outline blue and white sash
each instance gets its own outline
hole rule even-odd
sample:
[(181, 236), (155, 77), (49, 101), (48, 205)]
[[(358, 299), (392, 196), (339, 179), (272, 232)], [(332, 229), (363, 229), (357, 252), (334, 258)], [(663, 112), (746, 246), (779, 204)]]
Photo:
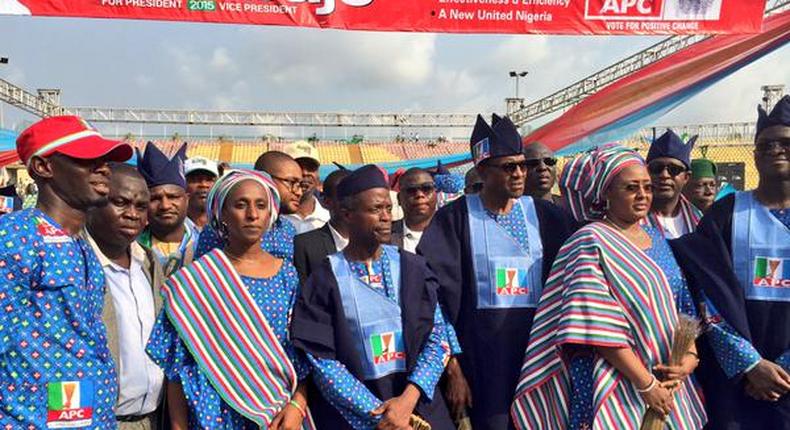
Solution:
[(524, 249), (509, 233), (487, 214), (478, 195), (467, 195), (466, 200), (468, 209), (472, 255), (477, 288), (477, 309), (535, 308), (541, 295), (543, 250), (539, 232), (539, 223), (533, 200), (527, 196), (520, 198), (515, 204), (519, 205), (524, 216), (528, 239), (528, 249)]
[(790, 302), (790, 230), (770, 213), (770, 211), (756, 200), (752, 192), (738, 192), (735, 197), (735, 201), (732, 228), (732, 243), (733, 263), (736, 275), (744, 289), (746, 300)]
[(347, 260), (342, 252), (329, 256), (330, 263), (338, 285), (346, 320), (348, 323), (362, 362), (363, 380), (374, 380), (394, 373), (407, 371), (407, 363), (399, 300), (401, 271), (399, 254), (397, 248), (387, 245), (382, 245), (382, 252), (386, 254), (392, 277), (392, 287), (396, 292), (396, 300), (391, 299), (374, 290), (355, 276)]

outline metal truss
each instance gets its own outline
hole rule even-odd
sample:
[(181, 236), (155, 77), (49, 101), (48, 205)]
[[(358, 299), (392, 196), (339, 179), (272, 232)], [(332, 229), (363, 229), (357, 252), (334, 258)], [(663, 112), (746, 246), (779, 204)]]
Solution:
[(45, 117), (64, 114), (68, 110), (54, 103), (51, 97), (51, 92), (39, 92), (39, 95), (33, 94), (5, 80), (0, 79), (0, 101), (4, 102), (40, 117)]
[(193, 125), (228, 126), (271, 126), (294, 127), (359, 127), (382, 128), (390, 127), (407, 128), (470, 128), (474, 123), (476, 115), (459, 113), (345, 113), (293, 112), (289, 113), (271, 112), (217, 111), (116, 108), (82, 107), (72, 107), (67, 109), (91, 122), (102, 123), (188, 124)]

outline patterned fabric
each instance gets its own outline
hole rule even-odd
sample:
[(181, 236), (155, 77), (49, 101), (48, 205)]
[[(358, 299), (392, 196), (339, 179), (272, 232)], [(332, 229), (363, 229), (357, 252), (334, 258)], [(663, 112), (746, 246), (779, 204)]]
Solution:
[(708, 341), (719, 364), (728, 378), (733, 378), (753, 368), (762, 358), (759, 353), (750, 342), (739, 335), (735, 329), (722, 318), (710, 300), (705, 298), (706, 315), (704, 322)]
[(449, 194), (457, 194), (462, 193), (464, 186), (464, 176), (459, 174), (451, 174), (436, 174), (433, 178), (435, 182), (437, 190), (438, 191)]
[[(217, 392), (194, 359), (191, 353), (166, 315), (164, 311), (159, 316), (149, 341), (147, 352), (158, 365), (162, 367), (168, 379), (181, 383), (189, 406), (189, 429), (259, 429), (258, 425), (244, 417), (228, 405)], [(242, 281), (265, 317), (278, 341), (295, 367), (298, 379), (302, 380), (309, 374), (309, 366), (303, 357), (299, 355), (288, 339), (289, 316), (297, 295), (299, 284), (297, 273), (290, 262), (284, 261), (281, 270), (271, 278), (252, 278), (242, 276)]]
[(186, 264), (192, 263), (184, 260), (190, 252), (195, 259), (195, 252), (197, 248), (197, 240), (200, 233), (193, 222), (188, 217), (184, 221), (185, 232), (179, 245), (176, 252), (166, 256), (158, 247), (154, 246), (154, 242), (152, 234), (149, 228), (146, 228), (140, 235), (137, 240), (141, 245), (152, 250), (154, 254), (158, 259), (163, 269), (163, 273), (168, 276), (181, 268)]
[(789, 229), (790, 229), (790, 209), (770, 209), (770, 213), (775, 217)]
[[(281, 217), (278, 217), (273, 227), (264, 234), (261, 243), (261, 248), (275, 257), (287, 260), (293, 262), (293, 243), (296, 231), (291, 222)], [(200, 233), (196, 250), (195, 258), (199, 258), (214, 249), (223, 248), (225, 244), (216, 231), (208, 224)]]
[(644, 251), (662, 270), (672, 290), (675, 299), (676, 309), (680, 313), (695, 317), (699, 317), (695, 302), (688, 287), (687, 283), (674, 256), (669, 245), (659, 229), (647, 226), (642, 228), (650, 235), (652, 242), (652, 247)]
[(605, 212), (605, 202), (603, 198), (603, 193), (613, 178), (624, 168), (634, 164), (645, 165), (644, 161), (639, 154), (634, 151), (615, 144), (609, 144), (577, 155), (565, 165), (558, 183), (565, 201), (565, 206), (570, 210), (577, 221), (589, 221), (602, 219)]
[(164, 310), (170, 321), (192, 353), (203, 373), (210, 381), (223, 400), (246, 417), (262, 426), (268, 426), (279, 411), (288, 403), (297, 383), (295, 370), (269, 325), (260, 308), (229, 260), (221, 250), (214, 250), (167, 279), (161, 288), (164, 301)]
[(513, 239), (525, 252), (529, 252), (530, 248), (529, 247), (527, 228), (524, 215), (520, 204), (514, 204), (511, 211), (509, 213), (501, 215), (496, 214), (486, 209), (486, 213), (490, 217), (510, 235)]
[[(328, 402), (335, 407), (351, 426), (356, 429), (370, 429), (376, 426), (381, 417), (370, 417), (370, 411), (381, 405), (381, 400), (371, 393), (363, 383), (348, 371), (343, 364), (335, 360), (319, 358), (306, 354), (313, 369), (313, 379)], [(434, 327), (417, 359), (415, 367), (407, 379), (421, 390), (423, 396), (429, 399), (433, 398), (435, 388), (443, 372), (450, 355), (450, 348), (445, 331), (446, 323), (438, 306), (434, 316)], [(382, 252), (381, 257), (369, 263), (348, 261), (352, 272), (375, 291), (396, 302), (399, 302), (398, 289), (393, 284), (389, 261), (386, 253)]]
[(569, 430), (588, 430), (592, 429), (593, 419), (593, 370), (594, 362), (592, 352), (577, 354), (570, 359), (569, 369), (570, 383), (571, 388), (570, 392), (569, 421)]
[(776, 360), (776, 364), (777, 364), (783, 367), (785, 371), (790, 371), (790, 351), (787, 351)]
[(271, 178), (267, 173), (252, 170), (242, 169), (235, 169), (217, 180), (212, 187), (207, 197), (206, 205), (206, 209), (209, 221), (215, 231), (221, 231), (221, 214), (225, 200), (232, 190), (240, 183), (246, 181), (253, 181), (261, 185), (267, 193), (270, 212), (268, 223), (266, 230), (270, 230), (274, 225), (277, 219), (280, 208), (280, 197), (275, 184)]
[[(570, 344), (604, 347), (630, 348), (648, 369), (660, 363), (668, 363), (677, 315), (673, 294), (666, 277), (653, 260), (627, 240), (622, 234), (602, 223), (592, 223), (578, 230), (559, 251), (536, 314), (512, 412), (517, 427), (523, 429), (565, 429), (568, 425), (568, 406), (570, 383), (567, 366), (560, 353), (563, 345)], [(594, 368), (593, 429), (638, 429), (647, 407), (633, 385), (613, 366), (596, 354)], [(692, 382), (683, 385), (674, 398), (675, 408), (666, 421), (670, 429), (701, 429), (707, 420), (698, 391)]]
[(0, 426), (7, 429), (47, 429), (48, 409), (59, 410), (64, 408), (54, 405), (49, 391), (61, 393), (59, 388), (69, 384), (72, 395), (77, 389), (83, 397), (79, 407), (92, 407), (92, 419), (82, 428), (95, 429), (110, 429), (116, 426), (113, 410), (117, 397), (117, 379), (113, 362), (107, 345), (106, 330), (101, 318), (104, 299), (105, 280), (101, 265), (87, 242), (80, 238), (70, 236), (51, 218), (38, 209), (27, 209), (0, 217), (0, 276), (4, 281), (0, 289), (0, 416)]
[[(679, 201), (679, 213), (682, 217), (687, 232), (693, 232), (704, 214), (695, 206), (682, 194)], [(653, 227), (663, 232), (662, 226), (658, 218), (658, 214), (651, 211), (646, 217), (642, 219), (641, 224), (644, 225)]]

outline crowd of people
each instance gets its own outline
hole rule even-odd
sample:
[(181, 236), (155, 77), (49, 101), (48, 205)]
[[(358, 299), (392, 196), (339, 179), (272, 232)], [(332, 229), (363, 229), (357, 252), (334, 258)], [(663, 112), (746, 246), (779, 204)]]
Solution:
[(305, 141), (262, 154), (250, 170), (199, 157), (186, 158), (186, 145), (170, 156), (151, 144), (129, 165), (133, 147), (104, 137), (77, 116), (57, 116), (38, 121), (18, 136), (17, 150), (37, 188), (36, 206), (0, 216), (0, 423), (4, 429), (84, 428), (89, 429), (374, 429), (697, 430), (790, 429), (790, 96), (785, 97), (768, 113), (760, 108), (753, 151), (760, 184), (753, 190), (719, 196), (715, 162), (689, 159), (696, 138), (685, 140), (669, 130), (651, 144), (647, 157), (614, 143), (576, 154), (558, 173), (558, 159), (548, 147), (538, 142), (526, 144), (508, 117), (477, 118), (469, 143), (474, 167), (463, 177), (444, 168), (400, 170), (391, 176), (374, 164), (351, 170), (340, 166), (322, 180), (318, 150)]

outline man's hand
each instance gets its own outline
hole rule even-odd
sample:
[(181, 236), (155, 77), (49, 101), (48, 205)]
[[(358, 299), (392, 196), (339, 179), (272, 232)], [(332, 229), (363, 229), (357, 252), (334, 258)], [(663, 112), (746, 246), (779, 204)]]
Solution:
[(692, 374), (700, 361), (693, 354), (687, 354), (683, 359), (680, 365), (673, 366), (661, 364), (655, 366), (654, 370), (658, 372), (663, 376), (663, 380), (675, 380), (682, 381)]
[(452, 416), (455, 420), (463, 418), (467, 409), (472, 407), (472, 397), (471, 390), (458, 362), (454, 357), (450, 359), (446, 368), (446, 390), (445, 397)]
[(777, 401), (790, 390), (790, 375), (780, 366), (770, 361), (763, 359), (753, 368), (745, 374), (746, 378), (745, 390), (747, 394), (757, 400), (768, 401)]
[(421, 395), (419, 390), (413, 384), (408, 384), (403, 393), (399, 396), (388, 400), (370, 413), (374, 416), (383, 416), (376, 428), (378, 430), (412, 430), (410, 423), (410, 417)]

